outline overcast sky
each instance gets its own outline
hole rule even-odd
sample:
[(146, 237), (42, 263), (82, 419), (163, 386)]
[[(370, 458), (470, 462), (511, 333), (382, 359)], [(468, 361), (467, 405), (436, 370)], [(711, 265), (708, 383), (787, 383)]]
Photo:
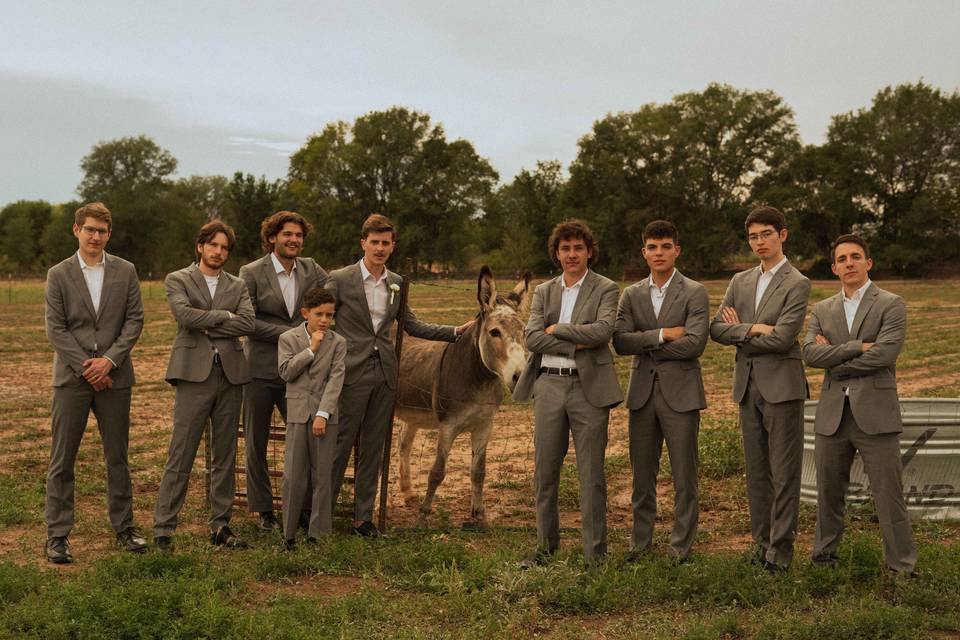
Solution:
[(920, 79), (952, 92), (960, 86), (960, 1), (735, 2), (634, 1), (577, 3), (501, 2), (283, 2), (130, 0), (106, 1), (0, 0), (0, 203), (37, 198), (58, 202), (75, 197), (81, 159), (97, 141), (146, 133), (179, 159), (178, 175), (250, 173), (276, 178), (286, 175), (289, 154), (327, 123), (398, 104), (427, 112), (446, 129), (449, 138), (468, 138), (506, 181), (538, 160), (560, 159), (565, 166), (575, 157), (578, 141), (598, 118), (720, 82), (747, 89), (773, 89), (792, 106), (804, 142), (822, 142), (831, 115), (867, 106), (878, 88)]

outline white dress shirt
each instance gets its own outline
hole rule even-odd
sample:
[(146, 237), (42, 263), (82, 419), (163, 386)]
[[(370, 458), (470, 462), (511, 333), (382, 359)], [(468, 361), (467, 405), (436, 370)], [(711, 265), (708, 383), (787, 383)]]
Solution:
[(210, 296), (212, 302), (213, 298), (214, 299), (219, 279), (219, 274), (216, 276), (208, 276), (204, 274), (203, 276), (206, 282)]
[[(330, 414), (327, 412), (322, 410), (318, 410), (316, 414), (317, 417), (322, 417), (326, 419), (330, 419)], [(306, 335), (309, 343), (311, 339), (311, 334), (307, 328), (307, 324), (305, 321), (303, 324), (304, 331)], [(308, 345), (307, 350), (310, 353), (311, 357), (315, 357), (315, 353)]]
[(94, 265), (88, 265), (83, 259), (78, 251), (76, 255), (80, 265), (93, 305), (95, 313), (99, 313), (99, 306), (101, 298), (103, 286), (105, 265), (105, 253), (102, 253), (100, 262)]
[(858, 309), (866, 290), (872, 283), (868, 278), (865, 284), (856, 291), (852, 297), (848, 298), (842, 288), (841, 293), (843, 297), (843, 303), (848, 332), (852, 332), (853, 323)]
[(757, 285), (755, 301), (755, 312), (759, 307), (760, 303), (765, 292), (777, 271), (787, 263), (787, 259), (785, 255), (779, 263), (765, 272), (761, 264), (761, 274), (758, 280)]
[[(78, 249), (77, 256), (85, 282), (92, 301), (95, 313), (99, 313), (99, 305), (101, 300), (103, 287), (105, 268), (105, 260), (106, 254), (102, 252), (100, 262), (94, 265), (88, 265), (80, 255)], [(117, 365), (112, 359), (107, 358), (115, 368)], [(94, 351), (98, 350), (98, 345), (94, 345)]]
[(292, 268), (288, 274), (285, 268), (274, 253), (270, 253), (271, 257), (276, 273), (283, 298), (290, 317), (294, 317), (296, 302), (296, 276), (297, 264), (295, 260)]
[[(659, 315), (668, 289), (677, 272), (675, 268), (666, 283), (662, 287), (658, 287), (655, 283), (651, 274), (648, 281), (651, 302), (654, 310), (655, 315), (659, 320)], [(658, 340), (661, 345), (664, 341), (662, 327), (659, 332)]]
[[(872, 284), (868, 277), (865, 284), (854, 293), (852, 297), (848, 298), (841, 287), (841, 293), (843, 301), (844, 311), (848, 332), (852, 332), (853, 323), (858, 309), (867, 288)], [(849, 388), (845, 386), (843, 387), (845, 395), (849, 396)]]
[[(572, 318), (572, 314), (583, 282), (586, 277), (586, 272), (583, 277), (571, 287), (567, 287), (564, 279), (562, 275), (560, 277), (560, 284), (562, 289), (561, 310), (559, 319), (557, 324), (570, 323)], [(575, 359), (571, 357), (547, 354), (543, 354), (541, 360), (541, 367), (560, 368), (570, 368), (575, 369), (577, 366)]]
[(385, 267), (382, 274), (379, 279), (375, 278), (367, 268), (362, 258), (359, 262), (362, 278), (364, 290), (375, 334), (379, 331), (381, 326), (386, 316), (388, 302), (387, 275), (387, 271)]

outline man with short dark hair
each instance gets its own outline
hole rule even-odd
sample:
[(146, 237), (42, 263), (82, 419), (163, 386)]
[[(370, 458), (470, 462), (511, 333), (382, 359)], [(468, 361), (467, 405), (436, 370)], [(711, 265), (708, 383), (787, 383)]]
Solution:
[(563, 269), (561, 275), (539, 285), (535, 290), (526, 331), (526, 342), (531, 354), (513, 392), (514, 399), (520, 402), (534, 398), (534, 436), (537, 549), (520, 564), (523, 568), (544, 563), (559, 547), (558, 490), (561, 468), (573, 436), (579, 480), (584, 561), (588, 566), (604, 559), (607, 549), (606, 509), (607, 501), (604, 467), (610, 409), (623, 401), (608, 343), (614, 331), (619, 290), (616, 283), (592, 271), (588, 266), (597, 256), (596, 244), (588, 226), (580, 220), (570, 219), (556, 225), (548, 241), (550, 258)]
[(354, 443), (359, 438), (353, 531), (366, 538), (380, 535), (372, 520), (386, 434), (391, 427), (390, 420), (398, 374), (398, 365), (390, 330), (400, 313), (405, 313), (405, 332), (417, 338), (453, 342), (473, 324), (472, 320), (458, 327), (426, 323), (419, 320), (410, 308), (400, 309), (400, 276), (388, 270), (386, 264), (396, 245), (396, 228), (387, 216), (372, 214), (362, 223), (360, 244), (364, 254), (358, 262), (330, 273), (325, 288), (336, 297), (336, 332), (347, 340), (346, 372), (341, 396), (336, 458), (333, 471), (332, 490), (335, 504)]
[(759, 266), (736, 274), (730, 282), (718, 313), (710, 325), (711, 337), (720, 344), (737, 347), (733, 398), (738, 404), (743, 441), (752, 534), (758, 550), (750, 559), (772, 572), (786, 571), (792, 560), (799, 505), (803, 440), (803, 404), (808, 394), (798, 337), (804, 321), (811, 287), (809, 280), (790, 264), (782, 250), (788, 234), (784, 215), (774, 207), (760, 206), (751, 211), (744, 222), (750, 247), (761, 262)]
[(130, 552), (144, 552), (147, 542), (134, 526), (131, 483), (128, 462), (131, 388), (135, 380), (130, 354), (142, 331), (144, 315), (138, 278), (134, 264), (105, 252), (112, 230), (112, 215), (105, 205), (97, 201), (76, 209), (73, 230), (79, 244), (78, 251), (48, 271), (44, 294), (46, 334), (53, 348), (52, 444), (47, 476), (45, 517), (47, 525), (46, 557), (53, 563), (62, 564), (73, 562), (68, 539), (74, 523), (75, 462), (90, 411), (94, 413), (101, 436), (107, 470), (107, 498), (110, 521), (121, 547)]
[(868, 276), (873, 264), (867, 243), (858, 235), (849, 234), (838, 237), (831, 248), (832, 271), (841, 281), (841, 291), (814, 306), (803, 350), (803, 358), (809, 366), (825, 369), (824, 379), (815, 419), (815, 456), (817, 476), (817, 525), (812, 554), (813, 564), (836, 567), (839, 563), (838, 549), (844, 527), (845, 497), (854, 456), (859, 452), (874, 497), (887, 567), (898, 575), (912, 575), (916, 564), (917, 554), (903, 495), (900, 450), (901, 417), (896, 380), (896, 360), (904, 344), (906, 332), (906, 306), (902, 298), (877, 287)]
[(247, 287), (256, 315), (254, 329), (245, 342), (244, 348), (250, 367), (251, 380), (243, 387), (243, 417), (246, 452), (246, 486), (248, 511), (260, 514), (260, 528), (266, 530), (278, 529), (280, 525), (273, 512), (273, 492), (267, 465), (267, 445), (273, 411), (276, 406), (286, 422), (285, 383), (278, 374), (277, 346), (279, 336), (291, 328), (302, 325), (300, 310), (304, 292), (323, 285), (328, 274), (311, 258), (301, 256), (305, 240), (313, 227), (299, 212), (279, 211), (264, 219), (261, 225), (261, 239), (266, 255), (240, 268), (239, 275)]
[(202, 226), (195, 242), (197, 262), (168, 275), (165, 281), (167, 298), (178, 328), (165, 378), (175, 389), (173, 425), (168, 457), (161, 480), (155, 511), (154, 539), (160, 551), (172, 551), (172, 534), (177, 525), (177, 516), (185, 501), (189, 478), (206, 422), (210, 420), (212, 448), (212, 465), (209, 496), (211, 509), (209, 522), (211, 544), (233, 547), (246, 546), (228, 527), (235, 493), (234, 482), (237, 435), (243, 384), (249, 381), (249, 370), (239, 338), (253, 331), (255, 315), (246, 287), (240, 279), (221, 270), (236, 242), (233, 229), (218, 219)]
[(670, 540), (671, 553), (681, 562), (689, 558), (696, 534), (698, 521), (698, 434), (701, 410), (707, 408), (699, 361), (707, 342), (709, 331), (709, 296), (704, 286), (683, 276), (674, 265), (680, 253), (677, 228), (669, 221), (655, 220), (644, 228), (642, 254), (650, 269), (649, 277), (625, 289), (620, 300), (613, 342), (617, 354), (634, 356), (626, 402), (629, 410), (629, 450), (633, 474), (631, 551), (636, 556), (652, 548), (656, 512), (656, 482), (662, 446), (666, 440), (675, 492), (673, 531)]

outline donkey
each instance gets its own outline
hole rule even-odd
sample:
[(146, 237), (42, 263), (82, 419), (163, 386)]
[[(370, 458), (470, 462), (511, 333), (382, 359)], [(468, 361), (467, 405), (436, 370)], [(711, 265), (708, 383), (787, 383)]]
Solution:
[(492, 271), (484, 265), (478, 279), (479, 312), (475, 324), (454, 343), (444, 343), (405, 337), (400, 363), (397, 405), (397, 416), (404, 424), (399, 437), (400, 487), (405, 500), (416, 500), (411, 488), (410, 455), (415, 435), (419, 429), (439, 429), (436, 457), (428, 478), (426, 493), (420, 507), (421, 520), (431, 514), (433, 497), (445, 476), (446, 462), (454, 441), (464, 431), (471, 435), (471, 480), (472, 488), (471, 521), (478, 526), (486, 524), (483, 497), (487, 445), (494, 416), (503, 398), (503, 385), (513, 389), (526, 361), (524, 324), (520, 316), (529, 308), (528, 293), (531, 274), (527, 273), (507, 296), (498, 295)]

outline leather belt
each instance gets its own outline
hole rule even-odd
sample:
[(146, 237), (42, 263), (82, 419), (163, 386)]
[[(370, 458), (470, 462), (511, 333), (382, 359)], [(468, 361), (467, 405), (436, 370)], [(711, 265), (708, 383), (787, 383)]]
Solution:
[(540, 374), (545, 374), (557, 376), (578, 376), (578, 370), (575, 368), (568, 368), (562, 367), (558, 368), (554, 367), (542, 367), (538, 370)]

